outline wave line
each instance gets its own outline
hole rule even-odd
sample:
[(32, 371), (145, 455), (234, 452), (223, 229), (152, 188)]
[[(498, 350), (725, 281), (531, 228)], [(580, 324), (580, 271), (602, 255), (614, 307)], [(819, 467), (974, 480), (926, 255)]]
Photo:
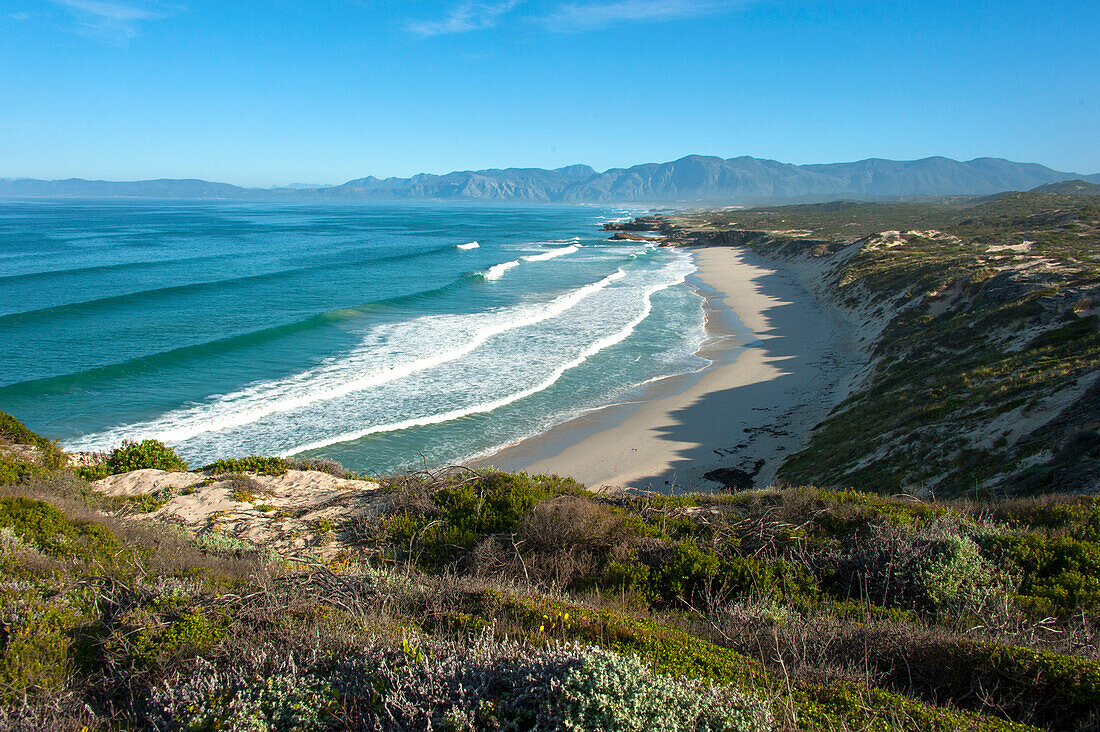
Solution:
[[(11, 313), (0, 316), (0, 325), (6, 326), (13, 321), (17, 323), (46, 316), (64, 315), (113, 304), (128, 304), (154, 296), (184, 293), (192, 295), (201, 290), (214, 290), (243, 283), (266, 280), (277, 281), (310, 272), (323, 271), (354, 266), (354, 263), (337, 261), (314, 265), (277, 270), (247, 275), (139, 290), (100, 298), (95, 298)], [(451, 249), (449, 245), (423, 251), (387, 256), (365, 261), (368, 265), (377, 263), (406, 260), (438, 254)]]
[(575, 245), (572, 245), (551, 250), (544, 253), (532, 255), (528, 255), (521, 257), (522, 260), (530, 262), (539, 261), (543, 261), (569, 254), (578, 251), (579, 247)]
[(582, 364), (592, 356), (626, 339), (652, 313), (652, 295), (684, 280), (675, 281), (656, 286), (647, 290), (642, 312), (620, 330), (595, 342), (573, 359), (555, 368), (549, 377), (538, 384), (502, 398), (470, 407), (384, 425), (379, 425), (334, 436), (293, 448), (280, 454), (285, 457), (339, 443), (354, 441), (373, 434), (398, 431), (413, 427), (439, 424), (475, 414), (488, 413), (550, 388), (555, 383), (568, 371)]
[[(530, 315), (483, 327), (475, 332), (474, 337), (460, 346), (444, 353), (416, 360), (381, 371), (375, 371), (330, 387), (309, 390), (299, 395), (264, 401), (261, 405), (229, 413), (220, 417), (177, 427), (166, 426), (157, 430), (157, 423), (161, 424), (202, 418), (213, 406), (216, 410), (218, 402), (182, 410), (174, 418), (167, 415), (142, 423), (136, 423), (86, 436), (74, 443), (74, 447), (96, 446), (137, 433), (147, 434), (144, 430), (156, 429), (150, 436), (164, 442), (178, 443), (208, 432), (218, 432), (249, 424), (271, 415), (334, 399), (383, 384), (388, 383), (460, 358), (475, 350), (492, 337), (508, 331), (534, 325), (564, 313), (588, 297), (626, 275), (621, 268), (614, 273), (559, 297), (542, 307), (534, 308)], [(219, 400), (224, 405), (235, 400), (248, 401), (263, 400), (265, 395), (298, 383), (305, 383), (323, 376), (332, 368), (317, 367), (284, 379), (226, 395)]]

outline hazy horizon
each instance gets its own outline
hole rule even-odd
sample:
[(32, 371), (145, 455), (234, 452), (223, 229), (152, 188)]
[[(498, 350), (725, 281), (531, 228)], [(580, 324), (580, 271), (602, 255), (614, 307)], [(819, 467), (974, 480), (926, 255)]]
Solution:
[[(250, 186), (230, 181), (220, 180), (199, 176), (188, 178), (173, 178), (165, 176), (135, 180), (88, 179), (77, 176), (68, 176), (52, 179), (45, 179), (28, 176), (19, 177), (0, 175), (0, 180), (14, 181), (23, 180), (85, 180), (89, 182), (126, 183), (149, 182), (161, 180), (198, 180), (211, 183), (227, 184), (258, 191), (278, 189), (314, 190), (341, 186), (355, 180), (371, 177), (383, 179), (383, 177), (368, 172), (346, 180), (323, 183), (306, 184), (294, 181), (288, 183)], [(531, 169), (541, 169), (533, 166), (499, 165), (485, 168), (448, 171), (418, 171), (406, 175), (386, 176), (393, 178), (408, 179), (417, 175), (445, 175), (453, 173), (474, 172), (488, 170)], [(783, 164), (800, 165), (839, 165), (866, 160), (885, 160), (889, 162), (917, 162), (916, 160), (902, 161), (870, 157), (852, 161), (839, 161), (800, 163), (788, 163), (788, 161), (775, 161)], [(677, 161), (641, 161), (630, 165), (618, 166), (606, 170), (618, 169), (623, 170), (642, 165), (654, 164), (661, 165)], [(1057, 172), (1076, 174), (1086, 177), (1093, 177), (1100, 174), (1081, 170), (1062, 170)], [(959, 162), (968, 163), (981, 158), (1004, 159), (997, 156), (979, 156), (979, 158)], [(723, 156), (696, 154), (681, 157), (707, 157), (720, 158)], [(1019, 164), (1044, 164), (1034, 161), (1008, 161)], [(557, 167), (561, 168), (588, 165), (582, 162)], [(593, 168), (597, 174), (603, 174), (605, 170), (589, 166)], [(729, 156), (721, 159), (728, 160), (743, 156)], [(928, 156), (932, 158), (944, 156)], [(1057, 169), (1045, 166), (1053, 170)]]

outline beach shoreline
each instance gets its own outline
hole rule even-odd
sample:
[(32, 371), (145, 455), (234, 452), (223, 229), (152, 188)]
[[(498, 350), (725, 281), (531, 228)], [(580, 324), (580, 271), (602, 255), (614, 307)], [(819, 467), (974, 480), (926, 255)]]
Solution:
[(854, 341), (855, 329), (839, 309), (819, 300), (809, 290), (810, 266), (769, 260), (739, 247), (691, 247), (697, 268), (691, 283), (706, 301), (708, 335), (699, 352), (713, 363), (699, 372), (669, 377), (641, 387), (636, 400), (593, 410), (476, 461), (505, 470), (569, 475), (594, 490), (640, 489), (668, 493), (769, 486), (784, 456), (805, 446), (812, 429), (842, 397), (852, 378), (866, 360)]

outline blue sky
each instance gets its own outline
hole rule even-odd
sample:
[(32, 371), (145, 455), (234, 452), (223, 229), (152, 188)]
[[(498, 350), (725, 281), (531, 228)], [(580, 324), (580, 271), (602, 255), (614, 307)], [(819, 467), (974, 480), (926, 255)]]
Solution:
[(0, 177), (140, 179), (158, 177), (197, 177), (246, 185), (336, 183), (370, 174), (382, 176), (488, 167), (590, 164), (599, 169), (673, 159), (692, 152), (730, 157), (744, 154), (799, 163), (891, 158), (999, 156), (1084, 173), (1100, 172), (1100, 4), (1094, 0), (1045, 2), (734, 0), (194, 0), (0, 0)]

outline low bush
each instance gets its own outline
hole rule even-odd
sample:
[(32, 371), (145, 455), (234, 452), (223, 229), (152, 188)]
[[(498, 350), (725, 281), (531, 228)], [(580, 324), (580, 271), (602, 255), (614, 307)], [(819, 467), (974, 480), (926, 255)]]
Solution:
[(18, 690), (31, 689), (38, 693), (57, 694), (63, 690), (72, 672), (70, 658), (72, 630), (81, 620), (79, 613), (65, 602), (52, 602), (35, 591), (24, 590), (17, 593), (7, 592), (0, 594), (0, 608), (4, 616), (4, 643), (0, 653), (0, 698), (9, 704), (18, 699)]
[(238, 558), (261, 558), (267, 562), (273, 562), (278, 560), (279, 556), (274, 550), (254, 544), (246, 540), (235, 537), (217, 530), (211, 529), (195, 535), (193, 539), (194, 546), (200, 550), (219, 557)]
[(166, 621), (147, 612), (134, 613), (140, 617), (132, 620), (126, 632), (129, 636), (120, 651), (134, 664), (143, 667), (168, 667), (171, 662), (185, 656), (192, 656), (208, 651), (212, 645), (223, 637), (225, 630), (223, 621), (194, 608), (189, 608)]
[(603, 730), (610, 732), (719, 732), (754, 732), (771, 729), (774, 721), (768, 705), (733, 688), (655, 674), (636, 656), (619, 654), (596, 648), (583, 651), (582, 661), (564, 677), (561, 702), (563, 728), (580, 732)]
[(261, 495), (266, 492), (262, 484), (250, 475), (238, 473), (219, 476), (227, 485), (233, 500), (244, 503), (252, 503)]
[(289, 467), (296, 470), (325, 472), (339, 478), (349, 478), (351, 474), (347, 469), (338, 462), (330, 458), (322, 457), (309, 457), (307, 458), (296, 458), (289, 461)]
[(991, 502), (981, 505), (981, 509), (987, 511), (1013, 528), (1031, 532), (1042, 531), (1050, 535), (1063, 535), (1083, 541), (1100, 541), (1100, 496), (1050, 495), (1031, 499), (1017, 499), (1001, 502)]
[(1037, 614), (1064, 616), (1082, 610), (1093, 613), (1100, 611), (1100, 542), (1084, 541), (1067, 536), (1047, 536), (1036, 532), (1015, 536), (992, 536), (983, 541), (989, 553), (1020, 568), (1023, 578), (1017, 597), (1027, 607)]
[(84, 560), (104, 559), (119, 547), (118, 540), (107, 527), (95, 523), (69, 521), (63, 512), (45, 502), (23, 497), (0, 498), (0, 527), (7, 527), (24, 542), (35, 547), (45, 554), (64, 559), (74, 558)]
[(832, 590), (841, 598), (866, 597), (875, 603), (893, 607), (909, 607), (937, 614), (966, 612), (978, 613), (989, 604), (1010, 593), (1014, 583), (1010, 573), (985, 557), (974, 540), (960, 534), (956, 521), (937, 520), (917, 527), (894, 524), (871, 525), (866, 534), (851, 542), (829, 581)]
[(929, 556), (917, 569), (917, 586), (934, 612), (941, 613), (956, 612), (981, 613), (985, 606), (999, 597), (1003, 597), (1010, 592), (1014, 583), (1007, 572), (999, 569), (981, 555), (978, 545), (968, 537), (955, 535), (946, 537), (930, 546)]
[(574, 481), (553, 476), (536, 476), (492, 472), (484, 474), (474, 474), (463, 479), (453, 478), (429, 489), (427, 500), (411, 500), (416, 494), (409, 485), (398, 488), (397, 495), (407, 494), (404, 510), (393, 513), (384, 521), (383, 532), (388, 540), (405, 549), (411, 549), (424, 566), (439, 566), (456, 560), (488, 535), (516, 532), (528, 512), (539, 502), (562, 494), (580, 495), (588, 493)]
[(0, 437), (17, 444), (42, 447), (50, 442), (27, 428), (25, 424), (10, 414), (0, 411)]
[(794, 682), (775, 678), (764, 669), (761, 663), (739, 652), (708, 642), (669, 625), (608, 611), (598, 611), (562, 603), (540, 603), (513, 597), (488, 596), (483, 594), (473, 598), (474, 604), (500, 621), (504, 618), (533, 629), (545, 625), (546, 618), (570, 616), (572, 620), (556, 629), (564, 639), (594, 644), (606, 649), (654, 660), (654, 672), (728, 685), (758, 694), (771, 693), (773, 699), (784, 699), (785, 712), (776, 708), (776, 716), (791, 716), (786, 720), (780, 719), (780, 728), (815, 729), (907, 730), (912, 729), (951, 732), (962, 729), (993, 732), (1034, 731), (1033, 727), (992, 717), (944, 709), (891, 692), (847, 681), (830, 683)]
[(609, 590), (631, 593), (648, 602), (660, 602), (675, 607), (682, 607), (685, 601), (693, 605), (701, 602), (722, 603), (738, 599), (768, 599), (783, 603), (809, 603), (820, 597), (821, 591), (816, 579), (800, 565), (781, 558), (768, 559), (737, 555), (723, 556), (694, 542), (685, 540), (669, 548), (659, 548), (635, 555), (622, 562), (610, 562), (602, 580)]
[[(330, 684), (312, 675), (279, 674), (270, 677), (225, 688), (203, 688), (192, 680), (171, 690), (159, 690), (155, 698), (152, 715), (166, 727), (185, 730), (233, 730), (243, 732), (320, 732), (331, 727), (335, 721), (333, 714), (337, 707), (337, 697)], [(199, 680), (209, 682), (209, 677)]]
[(0, 485), (15, 485), (27, 482), (32, 479), (46, 475), (46, 470), (43, 466), (24, 458), (5, 452), (0, 452)]
[(243, 458), (220, 459), (202, 468), (203, 472), (214, 475), (219, 475), (227, 473), (256, 473), (273, 476), (283, 475), (293, 466), (291, 462), (283, 458), (260, 456), (256, 455)]
[(105, 465), (110, 474), (115, 474), (143, 469), (155, 469), (167, 471), (187, 471), (187, 464), (176, 454), (173, 449), (156, 440), (148, 439), (141, 442), (124, 442), (122, 446), (112, 451), (106, 460)]
[(131, 510), (136, 513), (151, 513), (156, 511), (168, 503), (171, 498), (170, 494), (166, 493), (146, 494), (123, 497), (125, 508)]

